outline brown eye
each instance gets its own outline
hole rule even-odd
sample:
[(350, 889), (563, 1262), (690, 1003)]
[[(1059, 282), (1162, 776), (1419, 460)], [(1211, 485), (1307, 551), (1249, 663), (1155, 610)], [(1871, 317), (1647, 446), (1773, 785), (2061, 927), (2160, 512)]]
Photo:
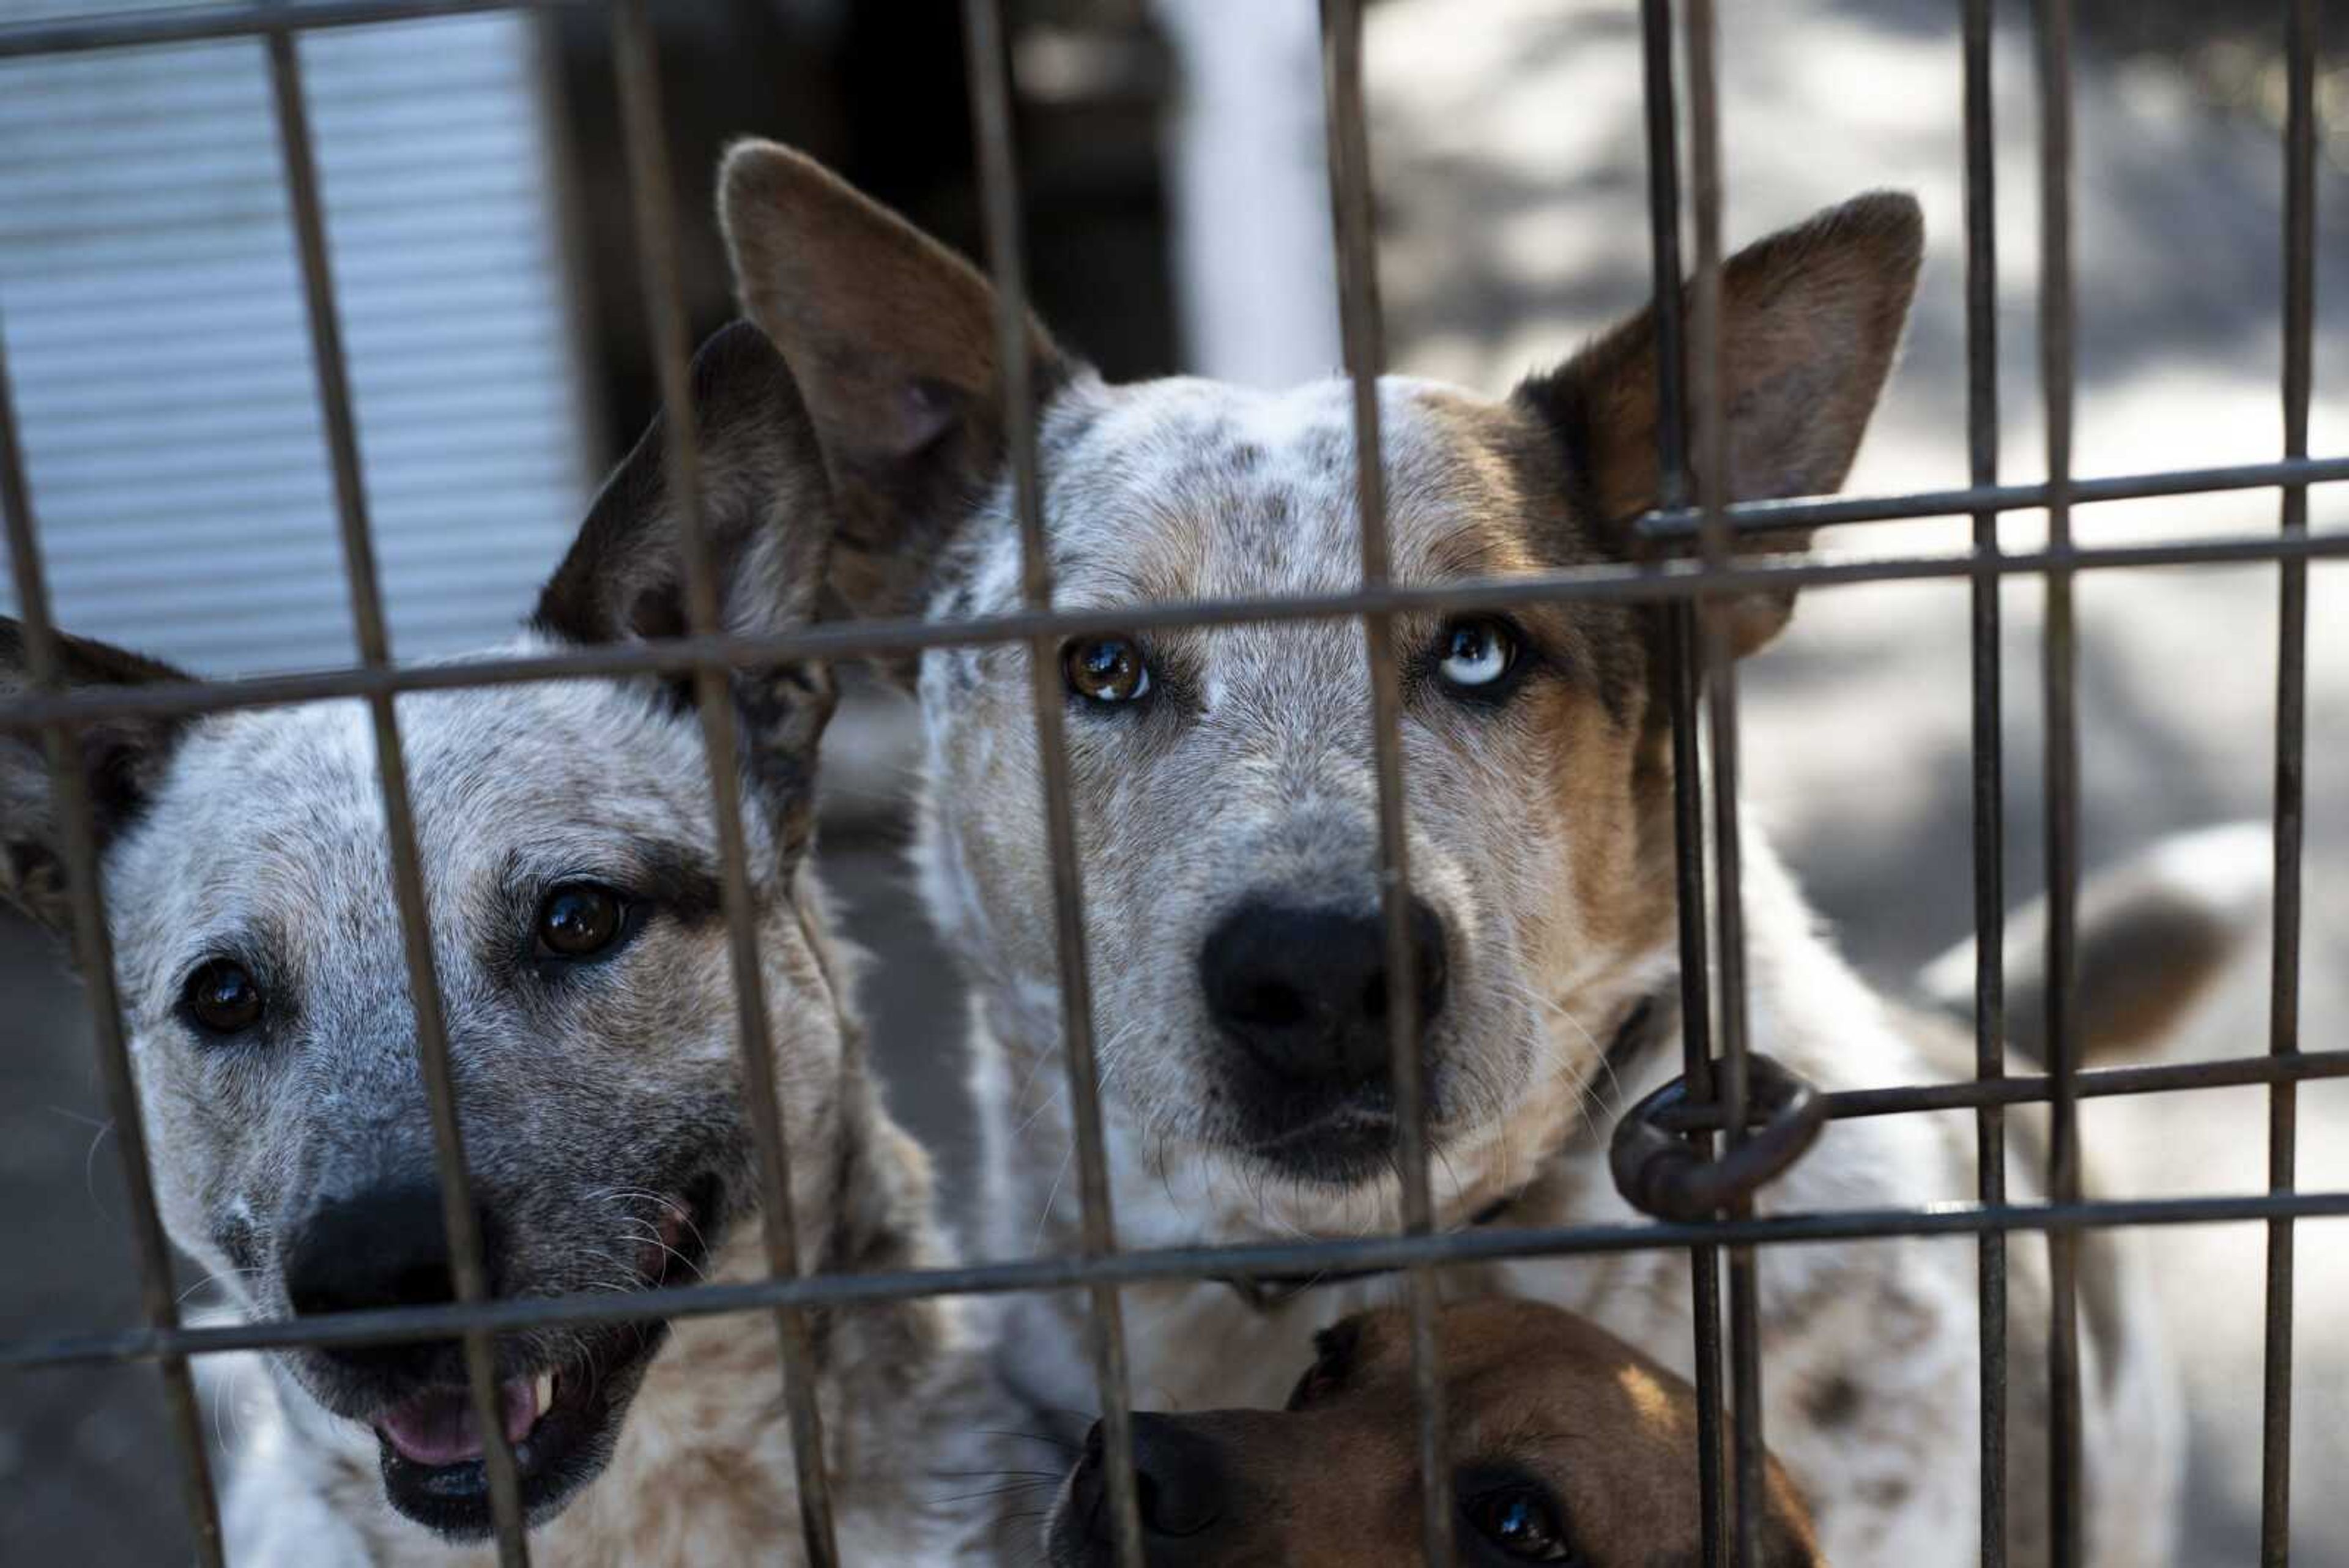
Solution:
[(626, 911), (621, 899), (612, 889), (587, 882), (555, 887), (542, 902), (536, 920), (536, 940), (542, 956), (573, 960), (592, 958), (609, 950), (624, 932)]
[(184, 992), (185, 1012), (198, 1027), (210, 1033), (227, 1035), (241, 1033), (259, 1023), (264, 1012), (264, 995), (258, 983), (243, 966), (230, 960), (219, 959), (203, 963), (188, 980)]
[(1070, 689), (1089, 701), (1107, 704), (1133, 701), (1147, 693), (1151, 687), (1149, 670), (1139, 647), (1129, 639), (1118, 638), (1077, 639), (1066, 645), (1063, 653), (1064, 672)]
[(1512, 1559), (1528, 1562), (1570, 1563), (1575, 1561), (1550, 1501), (1535, 1488), (1520, 1486), (1488, 1491), (1465, 1499), (1461, 1505), (1469, 1523), (1488, 1542)]
[(1362, 1319), (1350, 1318), (1319, 1332), (1314, 1338), (1316, 1359), (1294, 1387), (1284, 1408), (1294, 1412), (1335, 1394), (1344, 1383), (1358, 1358), (1362, 1338)]

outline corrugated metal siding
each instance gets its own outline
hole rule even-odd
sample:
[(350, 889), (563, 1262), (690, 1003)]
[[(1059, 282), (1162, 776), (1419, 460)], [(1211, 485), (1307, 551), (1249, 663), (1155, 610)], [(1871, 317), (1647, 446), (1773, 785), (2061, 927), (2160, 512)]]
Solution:
[[(355, 652), (263, 45), (242, 41), (0, 63), (0, 307), (51, 586), (61, 625), (220, 674), (345, 663)], [(397, 657), (431, 657), (495, 641), (512, 628), (576, 524), (589, 471), (554, 194), (529, 21), (491, 16), (309, 35), (301, 43), (372, 516)], [(0, 23), (99, 6), (0, 0)]]

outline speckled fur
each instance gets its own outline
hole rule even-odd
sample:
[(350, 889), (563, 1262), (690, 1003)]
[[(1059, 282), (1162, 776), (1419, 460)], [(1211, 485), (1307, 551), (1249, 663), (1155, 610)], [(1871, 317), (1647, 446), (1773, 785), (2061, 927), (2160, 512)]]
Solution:
[[(711, 1279), (743, 1281), (766, 1272), (728, 935), (718, 904), (719, 836), (698, 715), (666, 681), (599, 680), (402, 695), (397, 711), (465, 1146), (501, 1296), (637, 1289), (664, 1201), (707, 1177), (716, 1196), (699, 1217)], [(222, 713), (117, 737), (139, 765), (103, 768), (106, 886), (120, 987), (164, 1224), (244, 1319), (285, 1316), (290, 1244), (324, 1204), (389, 1181), (430, 1180), (434, 1159), (368, 711), (342, 702)], [(943, 1262), (926, 1159), (881, 1106), (850, 995), (856, 976), (804, 857), (814, 747), (833, 700), (824, 671), (790, 669), (732, 681), (741, 741), (740, 800), (773, 1070), (803, 1262), (820, 1271), (893, 1270)], [(800, 1562), (796, 1489), (773, 1321), (755, 1313), (682, 1322), (649, 1364), (601, 1474), (535, 1511), (537, 1560), (575, 1568)], [(988, 1431), (1001, 1428), (976, 1312), (954, 1302), (915, 1302), (821, 1314), (812, 1330), (836, 1514), (852, 1561), (926, 1563), (991, 1560), (992, 1507), (967, 1476), (993, 1468)], [(487, 1546), (448, 1542), (388, 1504), (368, 1417), (388, 1397), (347, 1364), (299, 1350), (214, 1369), (234, 1440), (227, 1511), (233, 1562), (259, 1568), (448, 1568), (493, 1560)], [(825, 493), (781, 365), (753, 331), (737, 327), (697, 363), (711, 547), (730, 586), (721, 612), (743, 630), (775, 630), (806, 617), (821, 576)], [(628, 636), (675, 622), (682, 576), (656, 429), (611, 483), (514, 654)], [(532, 965), (532, 916), (550, 886), (585, 879), (631, 891), (648, 911), (632, 941), (604, 962), (550, 973)], [(21, 901), (56, 920), (56, 833), (36, 753), (0, 742), (0, 844)], [(222, 954), (240, 961), (267, 989), (265, 1021), (245, 1036), (205, 1037), (179, 1007), (187, 975)], [(499, 1339), (501, 1374), (581, 1363), (571, 1331), (536, 1328)], [(169, 672), (74, 643), (68, 672), (88, 684), (155, 679)], [(16, 628), (0, 624), (0, 690), (21, 683)]]
[[(1671, 992), (1675, 966), (1670, 775), (1651, 612), (1591, 601), (1516, 611), (1543, 664), (1505, 710), (1471, 711), (1428, 679), (1434, 618), (1398, 618), (1411, 883), (1452, 930), (1448, 1001), (1425, 1037), (1438, 1218), (1450, 1227), (1522, 1187), (1508, 1223), (1626, 1221), (1596, 1134), (1608, 1107), (1673, 1070), (1651, 1051), (1620, 1086), (1606, 1080), (1600, 1048), (1640, 998)], [(1141, 634), (1159, 691), (1150, 705), (1104, 711), (1071, 698), (1066, 722), (1117, 1234), (1131, 1248), (1360, 1234), (1397, 1222), (1391, 1179), (1340, 1187), (1284, 1178), (1243, 1147), (1196, 976), (1205, 933), (1252, 888), (1362, 911), (1376, 909), (1376, 820), (1365, 640), (1358, 624), (1342, 620)], [(992, 385), (992, 296), (968, 267), (788, 149), (746, 143), (729, 157), (721, 202), (743, 303), (800, 376), (834, 474), (854, 478), (858, 545), (891, 567), (834, 576), (852, 609), (952, 620), (1019, 607), (1019, 556)], [(1350, 388), (1336, 380), (1275, 394), (1188, 379), (1106, 386), (1033, 326), (1044, 521), (1061, 607), (1346, 592), (1361, 573)], [(1771, 1248), (1759, 1261), (1768, 1439), (1813, 1499), (1830, 1561), (1919, 1568), (1977, 1562), (1975, 1255), (1965, 1240)], [(1079, 1248), (1047, 849), (1024, 644), (926, 651), (917, 679), (927, 742), (916, 861), (932, 913), (973, 980), (972, 1074), (985, 1137), (985, 1242), (991, 1254), (1067, 1253)], [(1649, 329), (1635, 320), (1505, 400), (1388, 376), (1378, 399), (1394, 576), (1406, 584), (1519, 573), (1634, 556), (1624, 524), (1654, 500), (1654, 395)], [(1893, 354), (1922, 243), (1914, 202), (1877, 195), (1760, 243), (1732, 261), (1723, 286), (1731, 493), (1744, 499), (1838, 486)], [(1761, 835), (1748, 831), (1744, 887), (1754, 1045), (1828, 1089), (1930, 1078), (1924, 1044), (1842, 962)], [(1141, 1404), (1185, 1410), (1278, 1402), (1313, 1329), (1395, 1293), (1392, 1281), (1334, 1284), (1261, 1312), (1221, 1283), (1136, 1285), (1123, 1293), (1133, 1396)], [(2088, 1346), (2089, 1537), (2095, 1563), (2137, 1568), (2163, 1560), (2176, 1480), (2175, 1420), (2141, 1293), (2125, 1272), (2111, 1280), (2122, 1338)], [(1969, 1140), (1928, 1117), (1842, 1121), (1762, 1202), (1766, 1211), (1904, 1206), (1972, 1196)], [(1667, 1252), (1506, 1264), (1452, 1275), (1454, 1292), (1501, 1289), (1574, 1307), (1683, 1373), (1692, 1354), (1687, 1259)], [(2015, 1563), (2046, 1561), (2038, 1464), (2044, 1244), (2013, 1242)], [(1080, 1296), (1019, 1299), (1004, 1345), (1008, 1372), (1042, 1407), (1093, 1405)], [(1785, 621), (1790, 597), (1756, 597), (1729, 608), (1736, 647), (1758, 647)]]

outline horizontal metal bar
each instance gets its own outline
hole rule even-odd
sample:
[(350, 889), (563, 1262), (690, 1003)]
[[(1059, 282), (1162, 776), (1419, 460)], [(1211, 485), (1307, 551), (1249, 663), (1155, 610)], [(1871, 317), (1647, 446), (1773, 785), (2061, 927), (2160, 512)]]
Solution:
[[(2089, 1098), (2301, 1082), (2349, 1077), (2349, 1050), (2257, 1056), (2131, 1067), (2081, 1070), (2076, 1075), (2078, 1097)], [(2055, 1079), (2044, 1074), (1822, 1094), (1829, 1119), (1847, 1119), (1894, 1114), (1955, 1110), (2052, 1102)], [(1718, 1130), (1723, 1122), (1717, 1106), (1691, 1103), (1660, 1112), (1656, 1122), (1666, 1129), (1683, 1133)]]
[(492, 1332), (719, 1315), (792, 1305), (830, 1308), (934, 1296), (1009, 1293), (1173, 1280), (1255, 1279), (1312, 1271), (1379, 1272), (1414, 1266), (1485, 1263), (1502, 1259), (1626, 1253), (1704, 1245), (1792, 1245), (2007, 1231), (2068, 1233), (2086, 1230), (2349, 1217), (2349, 1190), (1992, 1207), (1965, 1203), (1777, 1215), (1740, 1220), (1479, 1230), (1427, 1236), (1381, 1235), (1340, 1241), (1132, 1251), (1093, 1259), (1066, 1256), (934, 1269), (674, 1287), (653, 1291), (493, 1301), (471, 1305), (401, 1308), (217, 1327), (19, 1339), (0, 1345), (0, 1372), (275, 1348), (410, 1342), (485, 1328)]
[(835, 659), (1028, 640), (1041, 635), (1072, 636), (1348, 618), (1366, 614), (1478, 610), (1555, 602), (1687, 600), (1703, 592), (1746, 592), (1882, 581), (2034, 575), (2056, 566), (2075, 571), (2332, 559), (2349, 556), (2349, 532), (1989, 555), (1963, 552), (1894, 557), (1819, 557), (1710, 568), (1690, 562), (1592, 566), (1546, 574), (1308, 596), (1197, 600), (935, 621), (898, 618), (828, 624), (775, 636), (673, 639), (388, 670), (351, 669), (228, 680), (80, 689), (62, 695), (26, 695), (0, 704), (0, 730), (29, 730), (63, 720), (205, 712), (406, 692), (455, 690), (571, 679), (679, 674), (708, 667), (754, 670), (812, 659)]
[(303, 5), (209, 5), (69, 18), (0, 27), (0, 59), (73, 54), (124, 47), (159, 46), (258, 36), (285, 31), (310, 31), (507, 11), (546, 9), (588, 3), (585, 0), (317, 0)]
[[(1972, 485), (1959, 489), (1887, 495), (1743, 502), (1723, 509), (1732, 528), (1739, 535), (1834, 524), (2036, 509), (2047, 506), (2054, 491), (2045, 483)], [(2192, 470), (2168, 470), (2071, 481), (2064, 493), (2071, 505), (2266, 488), (2281, 485), (2349, 482), (2349, 455), (2323, 458), (2301, 458)], [(1682, 508), (1646, 514), (1635, 525), (1644, 537), (1670, 540), (1695, 539), (1702, 514), (1700, 509)]]

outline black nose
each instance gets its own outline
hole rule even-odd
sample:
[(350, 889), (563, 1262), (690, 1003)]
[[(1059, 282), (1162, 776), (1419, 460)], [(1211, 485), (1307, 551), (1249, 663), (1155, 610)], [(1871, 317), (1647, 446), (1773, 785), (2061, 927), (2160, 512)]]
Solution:
[[(1200, 967), (1207, 1004), (1216, 1023), (1272, 1070), (1288, 1078), (1320, 1084), (1349, 1085), (1382, 1081), (1389, 1069), (1388, 967), (1382, 915), (1249, 902), (1231, 913), (1211, 931), (1202, 950)], [(1437, 1015), (1444, 999), (1448, 969), (1444, 927), (1433, 909), (1416, 897), (1411, 900), (1410, 925), (1419, 1019), (1423, 1025)]]
[[(441, 1198), (437, 1187), (428, 1182), (406, 1182), (373, 1188), (316, 1210), (292, 1238), (283, 1266), (287, 1300), (296, 1314), (305, 1316), (380, 1308), (444, 1304), (455, 1300)], [(337, 1361), (388, 1372), (405, 1369), (436, 1357), (440, 1347), (404, 1345), (337, 1346), (326, 1353)]]
[[(1232, 1472), (1219, 1446), (1178, 1418), (1137, 1412), (1132, 1417), (1137, 1500), (1145, 1542), (1155, 1550), (1178, 1542), (1199, 1542), (1231, 1515)], [(1071, 1507), (1085, 1522), (1086, 1539), (1094, 1545), (1113, 1545), (1115, 1530), (1110, 1516), (1102, 1432), (1098, 1422), (1090, 1432), (1071, 1490)], [(1154, 1550), (1153, 1563), (1161, 1560)]]

